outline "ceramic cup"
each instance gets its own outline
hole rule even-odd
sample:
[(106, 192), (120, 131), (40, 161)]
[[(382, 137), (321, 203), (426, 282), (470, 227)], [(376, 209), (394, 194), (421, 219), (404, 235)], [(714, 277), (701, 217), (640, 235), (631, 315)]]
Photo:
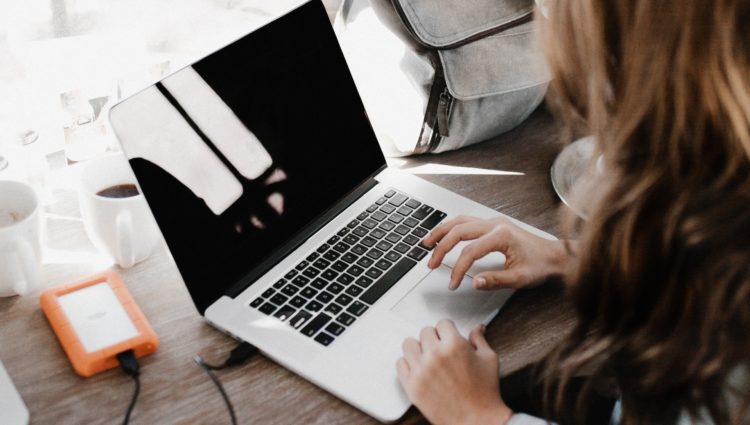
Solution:
[(41, 262), (41, 224), (39, 200), (35, 191), (31, 186), (25, 183), (14, 181), (0, 181), (0, 297), (23, 295), (37, 284)]
[(109, 155), (87, 163), (81, 172), (79, 196), (80, 209), (86, 231), (90, 239), (99, 250), (111, 256), (120, 267), (128, 268), (145, 259), (152, 253), (159, 240), (159, 232), (143, 195), (139, 192), (133, 196), (121, 197), (113, 197), (101, 196), (102, 192), (113, 187), (130, 185), (137, 186), (135, 177), (125, 157), (120, 155)]

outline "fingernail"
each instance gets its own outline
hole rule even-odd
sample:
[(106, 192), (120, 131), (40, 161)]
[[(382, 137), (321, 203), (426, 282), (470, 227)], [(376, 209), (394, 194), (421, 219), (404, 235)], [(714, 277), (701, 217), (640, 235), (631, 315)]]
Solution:
[(477, 282), (477, 286), (481, 288), (485, 288), (487, 284), (486, 279), (482, 277), (478, 277), (476, 281)]

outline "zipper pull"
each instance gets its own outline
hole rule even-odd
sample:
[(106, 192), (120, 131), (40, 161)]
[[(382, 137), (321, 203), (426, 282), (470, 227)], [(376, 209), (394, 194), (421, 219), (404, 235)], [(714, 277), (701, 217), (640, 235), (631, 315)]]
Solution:
[(446, 86), (440, 96), (437, 111), (437, 118), (438, 130), (441, 137), (449, 137), (449, 120), (453, 98)]

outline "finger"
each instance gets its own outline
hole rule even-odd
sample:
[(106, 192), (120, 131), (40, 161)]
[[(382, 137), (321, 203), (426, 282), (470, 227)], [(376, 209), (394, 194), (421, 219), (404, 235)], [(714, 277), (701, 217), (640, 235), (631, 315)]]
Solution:
[(434, 268), (441, 264), (443, 259), (447, 253), (455, 247), (459, 242), (469, 240), (477, 239), (492, 229), (493, 224), (482, 220), (475, 220), (477, 221), (468, 222), (456, 225), (443, 237), (433, 251), (431, 258), (428, 264), (429, 267)]
[(441, 341), (452, 341), (456, 339), (461, 337), (453, 321), (446, 319), (441, 319), (437, 324), (435, 328), (437, 332), (437, 334)]
[(475, 289), (484, 290), (489, 290), (501, 288), (517, 288), (526, 283), (526, 277), (516, 269), (478, 273), (473, 280), (473, 285)]
[(439, 225), (432, 230), (422, 242), (427, 246), (432, 246), (442, 239), (454, 226), (465, 223), (471, 221), (477, 220), (477, 218), (466, 216), (460, 215), (444, 222)]
[(490, 346), (485, 337), (485, 326), (481, 324), (475, 327), (471, 332), (469, 336), (469, 340), (473, 347), (478, 351), (494, 351)]
[(415, 367), (418, 363), (422, 353), (422, 350), (420, 344), (416, 339), (412, 338), (408, 338), (404, 340), (402, 345), (402, 349), (406, 360), (411, 368)]
[(408, 364), (406, 360), (402, 357), (397, 360), (396, 365), (398, 378), (400, 383), (401, 383), (402, 387), (406, 388), (407, 384), (410, 374), (410, 369)]
[(503, 231), (494, 230), (477, 239), (465, 247), (462, 251), (452, 271), (450, 289), (456, 289), (464, 275), (475, 261), (483, 257), (493, 251), (499, 251), (504, 253), (507, 249), (507, 241)]
[(439, 342), (439, 338), (436, 329), (433, 327), (426, 327), (421, 330), (420, 335), (420, 340), (422, 351), (426, 352), (434, 348)]

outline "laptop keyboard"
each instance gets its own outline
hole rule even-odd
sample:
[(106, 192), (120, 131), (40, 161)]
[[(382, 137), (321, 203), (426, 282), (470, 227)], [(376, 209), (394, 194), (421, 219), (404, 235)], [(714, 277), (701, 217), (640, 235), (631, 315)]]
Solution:
[(328, 346), (361, 316), (397, 282), (422, 259), (428, 254), (429, 249), (420, 244), (424, 236), (445, 218), (446, 214), (394, 190), (388, 192), (315, 250), (268, 289), (250, 303), (250, 307), (285, 322), (322, 345)]

